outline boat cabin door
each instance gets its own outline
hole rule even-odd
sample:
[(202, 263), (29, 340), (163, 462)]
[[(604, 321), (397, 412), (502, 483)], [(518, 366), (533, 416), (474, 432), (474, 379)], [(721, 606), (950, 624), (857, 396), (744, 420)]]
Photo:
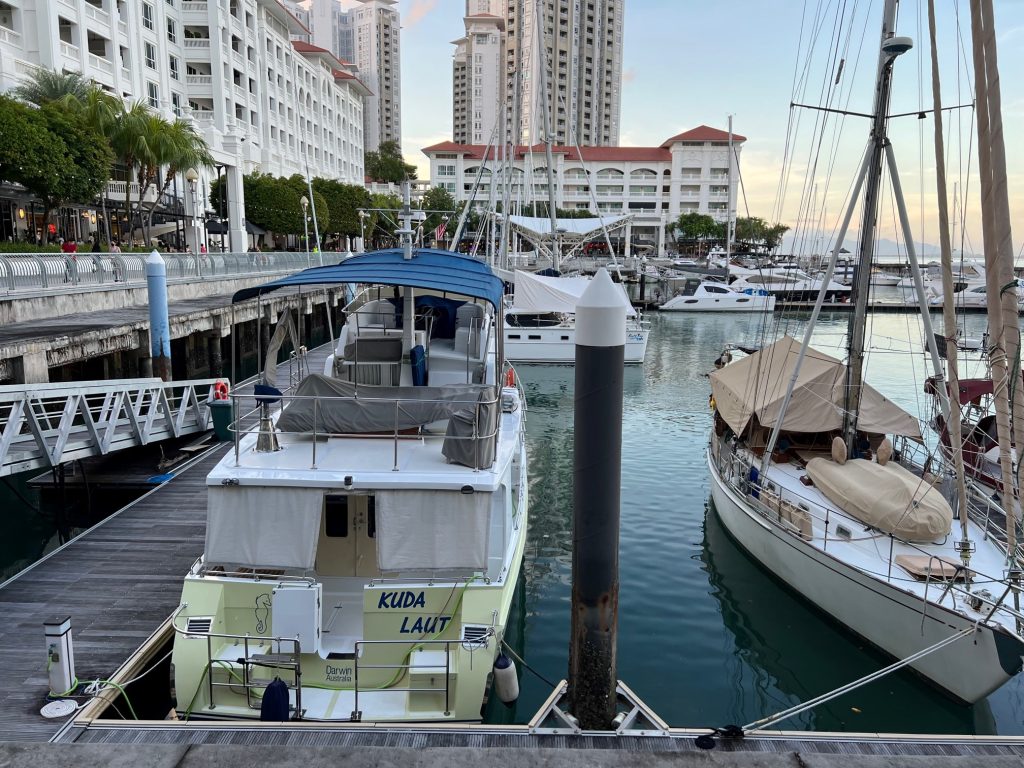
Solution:
[(376, 528), (375, 499), (374, 495), (337, 493), (325, 495), (316, 560), (316, 573), (325, 576), (374, 576), (379, 574), (376, 550)]

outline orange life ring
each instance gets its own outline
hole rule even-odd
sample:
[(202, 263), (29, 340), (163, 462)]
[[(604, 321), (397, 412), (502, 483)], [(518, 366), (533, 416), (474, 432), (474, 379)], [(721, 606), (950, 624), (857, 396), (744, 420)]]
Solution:
[(505, 383), (505, 387), (515, 387), (515, 375), (514, 371), (511, 367), (506, 370)]
[(227, 400), (229, 391), (228, 384), (224, 381), (217, 381), (213, 387), (213, 395), (215, 400)]

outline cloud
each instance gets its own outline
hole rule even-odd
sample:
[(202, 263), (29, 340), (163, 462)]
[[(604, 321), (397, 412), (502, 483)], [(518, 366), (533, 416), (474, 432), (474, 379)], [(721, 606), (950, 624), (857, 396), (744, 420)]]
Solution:
[(437, 4), (437, 0), (412, 0), (412, 5), (408, 12), (402, 17), (402, 24), (406, 29), (410, 29), (420, 22), (423, 18), (433, 10)]

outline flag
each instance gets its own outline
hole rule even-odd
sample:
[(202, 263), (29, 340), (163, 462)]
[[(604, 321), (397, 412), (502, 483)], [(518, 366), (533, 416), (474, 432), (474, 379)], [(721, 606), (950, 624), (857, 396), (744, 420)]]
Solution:
[(435, 229), (434, 233), (434, 237), (436, 241), (442, 241), (446, 230), (447, 222), (443, 220), (440, 225)]

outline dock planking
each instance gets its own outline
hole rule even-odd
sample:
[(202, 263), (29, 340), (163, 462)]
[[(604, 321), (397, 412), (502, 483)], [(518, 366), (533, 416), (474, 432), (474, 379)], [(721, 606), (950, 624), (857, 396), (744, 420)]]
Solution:
[[(63, 725), (65, 720), (47, 720), (39, 714), (49, 690), (43, 621), (70, 616), (78, 680), (107, 679), (156, 630), (179, 605), (184, 574), (203, 551), (206, 520), (206, 475), (231, 448), (231, 444), (217, 444), (176, 470), (175, 476), (0, 585), (0, 699), (0, 741), (49, 741)], [(307, 358), (310, 370), (321, 371), (329, 350), (328, 344), (311, 351)], [(251, 395), (251, 385), (236, 390)]]

